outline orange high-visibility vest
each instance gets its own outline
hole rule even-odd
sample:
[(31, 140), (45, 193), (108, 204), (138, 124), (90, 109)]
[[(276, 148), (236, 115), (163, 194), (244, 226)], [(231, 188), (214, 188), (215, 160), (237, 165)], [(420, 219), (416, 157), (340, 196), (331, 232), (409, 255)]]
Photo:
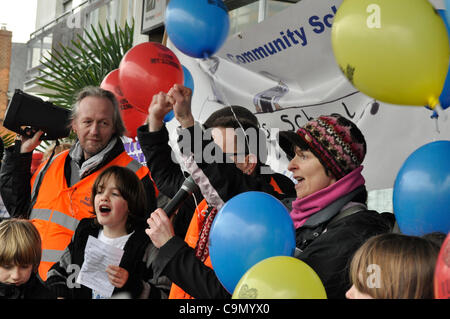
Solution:
[(44, 174), (42, 180), (37, 196), (36, 200), (32, 208), (29, 218), (39, 232), (42, 240), (42, 256), (39, 268), (39, 276), (45, 281), (47, 277), (47, 273), (54, 263), (58, 262), (64, 251), (70, 242), (80, 220), (84, 218), (93, 217), (93, 209), (90, 198), (93, 184), (98, 175), (106, 168), (112, 166), (120, 166), (129, 168), (141, 179), (148, 175), (149, 171), (147, 167), (140, 164), (132, 158), (124, 151), (106, 165), (97, 171), (87, 176), (69, 188), (64, 175), (64, 165), (70, 150), (67, 150), (55, 156), (48, 168), (44, 173), (45, 162), (40, 166), (31, 180), (32, 195), (36, 192), (36, 188), (39, 174)]
[[(185, 241), (190, 247), (195, 248), (199, 239), (201, 229), (202, 229), (206, 214), (208, 209), (208, 204), (204, 198), (197, 207), (194, 213), (185, 237)], [(178, 286), (172, 282), (171, 291), (170, 289), (169, 299), (195, 299)], [(282, 191), (273, 178), (272, 177), (270, 183), (276, 192), (283, 193)], [(204, 263), (205, 265), (212, 269), (212, 265), (211, 260), (209, 254)]]

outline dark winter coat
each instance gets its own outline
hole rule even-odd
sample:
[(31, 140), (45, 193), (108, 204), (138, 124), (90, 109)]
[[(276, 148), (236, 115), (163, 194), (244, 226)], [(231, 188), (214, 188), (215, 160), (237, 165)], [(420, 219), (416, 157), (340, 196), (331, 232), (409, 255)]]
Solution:
[(27, 283), (19, 286), (4, 283), (0, 283), (0, 299), (56, 299), (56, 295), (47, 288), (44, 285), (34, 273), (32, 273), (30, 278)]

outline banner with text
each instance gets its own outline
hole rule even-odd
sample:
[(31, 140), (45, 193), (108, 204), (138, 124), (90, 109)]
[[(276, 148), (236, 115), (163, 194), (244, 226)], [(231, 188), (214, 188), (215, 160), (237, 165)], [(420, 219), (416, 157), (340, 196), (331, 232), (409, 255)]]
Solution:
[[(448, 120), (448, 109), (437, 118), (431, 118), (432, 112), (422, 107), (392, 105), (376, 101), (355, 89), (342, 73), (335, 61), (331, 44), (331, 29), (334, 16), (343, 0), (316, 1), (312, 0), (303, 0), (283, 11), (230, 37), (218, 53), (209, 59), (193, 59), (181, 53), (169, 41), (168, 45), (177, 55), (181, 62), (192, 74), (195, 84), (192, 108), (196, 120), (202, 122), (213, 112), (227, 105), (240, 105), (246, 107), (256, 115), (266, 133), (272, 152), (268, 162), (273, 169), (288, 175), (286, 159), (275, 156), (278, 150), (274, 149), (277, 130), (296, 130), (310, 119), (323, 114), (340, 113), (355, 122), (365, 135), (368, 146), (363, 172), (369, 190), (392, 188), (398, 171), (407, 157), (420, 146), (435, 140), (450, 139), (450, 126)], [(173, 134), (178, 121), (172, 120), (167, 126)]]

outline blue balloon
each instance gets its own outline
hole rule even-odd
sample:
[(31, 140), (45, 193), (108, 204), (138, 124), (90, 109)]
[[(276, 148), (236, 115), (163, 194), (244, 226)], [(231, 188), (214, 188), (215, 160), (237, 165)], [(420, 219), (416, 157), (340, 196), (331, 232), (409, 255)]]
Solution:
[(252, 191), (239, 194), (228, 201), (217, 214), (211, 228), (209, 240), (209, 249), (212, 266), (219, 280), (229, 293), (233, 293), (235, 287), (245, 272), (258, 262), (270, 257), (279, 256), (293, 256), (295, 248), (295, 231), (293, 222), (286, 208), (278, 199), (267, 193)]
[(446, 10), (437, 10), (438, 12), (443, 11), (444, 11), (445, 14), (448, 21), (450, 21), (450, 0), (445, 0), (445, 6)]
[(183, 85), (186, 87), (190, 88), (192, 90), (192, 94), (193, 94), (194, 88), (194, 81), (192, 76), (189, 70), (183, 65), (182, 64), (182, 68), (184, 77), (184, 81)]
[[(183, 85), (191, 89), (193, 95), (194, 89), (194, 81), (192, 76), (188, 69), (183, 65), (182, 65), (184, 80)], [(163, 120), (164, 122), (168, 122), (172, 120), (174, 118), (174, 114), (173, 110), (168, 113), (165, 116)]]
[[(442, 92), (439, 98), (440, 106), (444, 109), (448, 108), (450, 105), (450, 75), (449, 77), (450, 71), (450, 65), (449, 68)], [(440, 15), (444, 21), (445, 25), (446, 25), (447, 33), (450, 33), (449, 22), (448, 24), (449, 19), (448, 12), (450, 12), (449, 10), (437, 10)], [(450, 1), (446, 0), (446, 4), (450, 6)], [(446, 7), (449, 8), (450, 10), (450, 7)]]
[(165, 24), (166, 30), (171, 41), (180, 51), (189, 56), (196, 58), (206, 58), (214, 54), (223, 44), (228, 36), (229, 28), (229, 23), (228, 10), (222, 0), (171, 0), (166, 8), (165, 19)]
[(395, 215), (401, 232), (407, 235), (411, 235), (420, 236), (427, 233), (434, 232), (442, 232), (446, 234), (450, 231), (450, 141), (445, 140), (430, 143), (423, 146), (412, 153), (403, 164), (396, 178), (393, 191), (393, 206)]
[(163, 120), (163, 122), (168, 122), (172, 120), (174, 117), (174, 113), (172, 109), (170, 112), (166, 114)]

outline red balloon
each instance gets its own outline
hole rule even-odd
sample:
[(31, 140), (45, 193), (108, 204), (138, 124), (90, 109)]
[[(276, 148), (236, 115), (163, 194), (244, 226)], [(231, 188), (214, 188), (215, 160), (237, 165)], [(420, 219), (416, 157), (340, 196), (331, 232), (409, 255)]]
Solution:
[(434, 285), (435, 299), (450, 299), (450, 233), (449, 233), (441, 247), (439, 255), (436, 264), (434, 279)]
[(143, 124), (147, 118), (148, 114), (131, 105), (125, 97), (119, 85), (119, 70), (117, 69), (110, 72), (103, 80), (100, 87), (104, 89), (112, 92), (115, 96), (119, 103), (119, 107), (123, 122), (127, 131), (125, 135), (133, 139), (137, 136), (137, 128)]
[(121, 61), (119, 68), (119, 84), (122, 89), (125, 96), (130, 103), (143, 111), (147, 111), (154, 95), (162, 91), (167, 93), (170, 88), (175, 84), (183, 84), (183, 71), (180, 63), (177, 57), (171, 50), (159, 43), (153, 42), (146, 42), (137, 45), (130, 49), (124, 56)]

